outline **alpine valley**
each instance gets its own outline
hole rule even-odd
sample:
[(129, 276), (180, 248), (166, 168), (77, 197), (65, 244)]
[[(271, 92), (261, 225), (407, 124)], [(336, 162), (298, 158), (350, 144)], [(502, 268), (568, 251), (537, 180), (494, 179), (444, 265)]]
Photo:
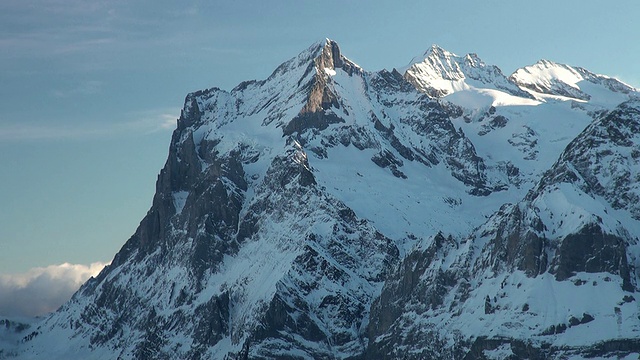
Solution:
[(158, 177), (152, 206), (131, 238), (97, 277), (91, 279), (59, 310), (31, 324), (2, 319), (0, 358), (41, 359), (560, 359), (600, 358), (637, 359), (640, 354), (640, 91), (615, 79), (575, 67), (544, 60), (505, 76), (498, 67), (486, 64), (475, 54), (459, 56), (434, 46), (401, 69), (368, 72), (342, 55), (337, 43), (327, 38), (279, 66), (266, 80), (243, 82), (230, 91), (213, 88), (188, 94), (171, 141), (168, 158)]

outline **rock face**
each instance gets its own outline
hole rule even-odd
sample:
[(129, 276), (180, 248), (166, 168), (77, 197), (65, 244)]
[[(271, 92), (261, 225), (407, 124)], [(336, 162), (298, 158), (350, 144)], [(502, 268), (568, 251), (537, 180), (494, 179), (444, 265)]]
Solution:
[(640, 113), (636, 89), (617, 86), (600, 75), (575, 71), (621, 97), (621, 104), (609, 105), (573, 94), (571, 99), (557, 99), (556, 89), (532, 86), (547, 80), (504, 76), (497, 67), (485, 64), (475, 55), (459, 57), (435, 46), (404, 70), (367, 72), (344, 56), (335, 42), (325, 39), (279, 66), (266, 80), (244, 82), (229, 92), (214, 88), (188, 94), (170, 144), (168, 160), (159, 175), (152, 207), (108, 267), (89, 281), (63, 307), (40, 322), (20, 330), (22, 341), (0, 352), (0, 357), (40, 358), (205, 359), (423, 359), (548, 358), (608, 356), (626, 356), (639, 351), (640, 320), (637, 305), (640, 173)]

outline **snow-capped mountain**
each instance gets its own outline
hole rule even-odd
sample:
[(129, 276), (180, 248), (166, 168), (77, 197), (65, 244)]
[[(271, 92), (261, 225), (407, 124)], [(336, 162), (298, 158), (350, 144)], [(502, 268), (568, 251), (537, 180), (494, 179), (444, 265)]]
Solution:
[[(563, 65), (525, 67), (509, 77), (472, 54), (461, 58), (435, 46), (402, 70), (368, 72), (344, 56), (334, 41), (324, 39), (278, 67), (266, 80), (243, 82), (231, 91), (214, 88), (188, 94), (171, 141), (168, 159), (158, 178), (153, 205), (132, 236), (100, 275), (89, 280), (65, 305), (38, 324), (20, 329), (22, 340), (5, 346), (0, 358), (163, 358), (294, 359), (549, 358), (629, 355), (640, 352), (640, 314), (637, 307), (640, 170), (640, 108), (636, 90), (613, 79)], [(559, 93), (559, 84), (588, 93), (588, 98)], [(569, 80), (565, 73), (549, 68), (575, 71), (583, 80)]]
[(507, 78), (497, 66), (485, 64), (476, 54), (467, 54), (463, 58), (434, 45), (421, 56), (415, 57), (402, 71), (406, 80), (412, 84), (420, 91), (432, 97), (437, 98), (463, 90), (476, 89), (496, 89), (514, 95), (526, 98), (530, 96)]

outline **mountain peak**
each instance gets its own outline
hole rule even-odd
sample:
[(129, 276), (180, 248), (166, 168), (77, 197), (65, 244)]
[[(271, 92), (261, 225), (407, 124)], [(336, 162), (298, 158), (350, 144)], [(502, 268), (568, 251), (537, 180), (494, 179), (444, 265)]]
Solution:
[(308, 65), (310, 61), (314, 62), (316, 68), (319, 73), (333, 74), (336, 69), (342, 69), (346, 72), (351, 75), (355, 72), (360, 74), (363, 70), (356, 64), (341, 54), (340, 47), (337, 42), (328, 38), (317, 41), (295, 58), (299, 61), (291, 60), (301, 65), (303, 64)]
[(436, 44), (432, 44), (431, 47), (426, 50), (423, 54), (423, 58), (430, 57), (452, 57), (458, 56), (453, 53), (443, 48)]
[(337, 68), (341, 68), (345, 62), (343, 57), (341, 54), (340, 48), (337, 42), (330, 39), (326, 38), (322, 50), (317, 59), (318, 67), (323, 68), (334, 70)]
[(409, 65), (402, 70), (404, 77), (420, 91), (434, 98), (444, 97), (458, 91), (482, 88), (496, 89), (520, 97), (530, 98), (530, 96), (509, 81), (498, 67), (484, 63), (477, 54), (471, 53), (464, 56), (459, 56), (436, 45), (432, 45), (422, 56), (413, 58)]
[(522, 88), (537, 93), (542, 96), (547, 95), (556, 96), (584, 101), (589, 101), (595, 104), (611, 106), (626, 100), (638, 90), (616, 79), (603, 75), (596, 74), (581, 67), (576, 67), (544, 59), (542, 59), (531, 65), (517, 70), (508, 78)]
[(563, 67), (567, 67), (567, 65), (566, 64), (562, 64), (546, 59), (540, 59), (533, 65), (537, 65), (547, 67), (556, 67), (558, 66)]
[[(290, 134), (308, 127), (313, 127), (317, 126), (323, 128), (334, 122), (341, 122), (337, 118), (323, 115), (327, 109), (340, 107), (335, 91), (330, 85), (332, 82), (329, 78), (336, 75), (338, 70), (342, 71), (350, 76), (357, 74), (362, 74), (362, 69), (356, 64), (341, 54), (340, 48), (336, 41), (327, 38), (323, 41), (317, 43), (311, 47), (313, 56), (306, 60), (306, 69), (303, 77), (311, 76), (304, 86), (309, 88), (305, 104), (300, 111), (297, 117), (290, 121), (288, 125), (284, 128), (286, 134)], [(300, 84), (302, 80), (297, 83)]]

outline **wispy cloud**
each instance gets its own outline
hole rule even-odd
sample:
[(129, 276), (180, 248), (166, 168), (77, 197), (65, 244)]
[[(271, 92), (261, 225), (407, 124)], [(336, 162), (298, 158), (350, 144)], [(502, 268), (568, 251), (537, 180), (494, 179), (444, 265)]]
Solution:
[[(79, 140), (117, 136), (127, 133), (147, 134), (165, 131), (173, 131), (176, 126), (176, 121), (180, 110), (173, 108), (161, 108), (159, 109), (142, 111), (125, 114), (122, 119), (108, 123), (104, 122), (72, 127), (68, 125), (58, 126), (35, 124), (0, 124), (0, 142), (13, 142), (41, 140)], [(58, 94), (58, 96), (71, 96), (72, 92)]]
[(183, 29), (184, 21), (198, 16), (200, 12), (198, 4), (188, 6), (166, 3), (159, 7), (155, 2), (134, 3), (123, 1), (96, 1), (88, 2), (83, 0), (13, 1), (0, 2), (0, 50), (4, 50), (0, 58), (11, 57), (32, 57), (38, 54), (49, 60), (52, 56), (67, 55), (76, 56), (81, 53), (99, 54), (110, 59), (124, 51), (129, 52), (142, 48), (146, 49), (162, 46), (166, 49), (174, 46), (173, 37), (176, 33), (181, 33), (182, 43), (194, 39), (193, 34)]
[(97, 262), (89, 265), (71, 264), (67, 263), (44, 267), (34, 268), (24, 273), (4, 275), (0, 275), (0, 315), (7, 316), (35, 316), (42, 315), (55, 310), (65, 302), (70, 299), (74, 292), (87, 280), (92, 276), (96, 276), (108, 263)]
[(112, 40), (113, 34), (118, 31), (118, 27), (112, 25), (108, 2), (97, 1), (91, 2), (71, 0), (67, 2), (51, 1), (40, 2), (32, 1), (7, 1), (0, 4), (0, 17), (2, 33), (0, 37), (0, 48), (12, 51), (2, 56), (13, 55), (18, 57), (22, 53), (31, 56), (32, 50), (41, 52), (45, 56), (49, 56), (54, 52), (69, 52), (69, 47), (94, 48)]
[(90, 51), (95, 51), (100, 48), (104, 48), (106, 45), (115, 44), (117, 39), (113, 38), (101, 37), (103, 38), (98, 38), (83, 40), (79, 40), (56, 46), (52, 51), (53, 54), (61, 54), (76, 53)]
[(131, 129), (138, 129), (148, 133), (163, 131), (174, 130), (176, 126), (178, 110), (171, 108), (164, 108), (160, 109), (136, 112), (128, 115), (133, 119), (124, 126)]
[(106, 128), (88, 128), (58, 127), (44, 126), (40, 125), (14, 124), (0, 127), (0, 140), (5, 142), (12, 141), (52, 140), (60, 140), (83, 139), (95, 137), (106, 136), (111, 132)]
[(166, 130), (172, 130), (176, 127), (177, 123), (177, 120), (175, 116), (171, 114), (163, 114), (160, 116), (163, 121), (159, 126), (159, 129)]
[(94, 80), (90, 80), (78, 84), (74, 87), (66, 89), (58, 89), (53, 91), (53, 95), (60, 98), (65, 98), (82, 95), (93, 95), (101, 92), (103, 86), (103, 82)]

